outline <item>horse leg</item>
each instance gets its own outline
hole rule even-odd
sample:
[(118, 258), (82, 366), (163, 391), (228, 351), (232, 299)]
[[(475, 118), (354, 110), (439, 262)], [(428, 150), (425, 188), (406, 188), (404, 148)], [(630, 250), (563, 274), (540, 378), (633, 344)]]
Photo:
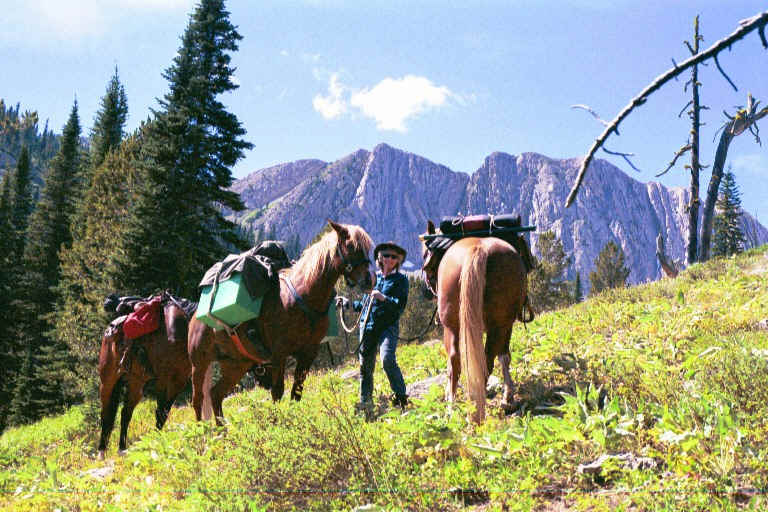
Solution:
[(291, 392), (291, 400), (300, 401), (302, 395), (304, 382), (309, 372), (311, 366), (315, 359), (319, 349), (319, 345), (316, 345), (311, 348), (296, 355), (295, 355), (297, 363), (294, 373), (294, 381)]
[(488, 376), (492, 372), (494, 360), (498, 356), (502, 372), (504, 383), (504, 390), (501, 404), (503, 408), (508, 410), (511, 406), (514, 389), (509, 370), (510, 361), (509, 350), (509, 341), (511, 334), (511, 327), (506, 327), (490, 329), (487, 334), (486, 352), (488, 369)]
[(143, 396), (143, 387), (147, 380), (146, 378), (133, 377), (135, 378), (129, 378), (128, 387), (121, 414), (121, 424), (119, 444), (119, 453), (126, 451), (127, 441), (127, 437), (128, 427), (135, 407)]
[(173, 378), (168, 381), (164, 387), (163, 391), (158, 398), (156, 413), (156, 425), (157, 429), (162, 429), (168, 417), (170, 411), (177, 397), (184, 387), (186, 383), (187, 379)]
[(187, 346), (191, 368), (192, 390), (192, 402), (197, 422), (208, 418), (209, 413), (204, 406), (204, 402), (208, 402), (211, 377), (210, 372), (212, 371), (211, 364), (215, 355), (215, 348), (211, 334), (205, 325), (193, 319), (188, 331), (188, 342)]
[(213, 410), (217, 425), (223, 425), (223, 418), (222, 403), (224, 398), (231, 392), (234, 387), (253, 364), (251, 360), (237, 360), (228, 359), (220, 361), (221, 371), (221, 379), (210, 389), (210, 394)]
[(101, 410), (101, 431), (100, 440), (98, 446), (98, 457), (101, 461), (104, 459), (110, 436), (113, 429), (120, 398), (120, 393), (124, 382), (120, 380), (120, 376), (116, 370), (115, 372), (111, 372), (107, 375), (102, 374), (100, 386)]
[(499, 355), (499, 361), (502, 371), (504, 382), (504, 391), (501, 404), (502, 408), (508, 411), (512, 409), (514, 400), (514, 389), (509, 369), (510, 363), (510, 355), (508, 351), (507, 352)]
[(278, 359), (277, 358), (273, 360), (274, 364), (272, 376), (272, 384), (271, 395), (274, 402), (280, 401), (284, 393), (284, 385), (285, 363), (286, 361), (284, 357)]
[(461, 358), (458, 345), (458, 336), (456, 332), (446, 326), (444, 329), (444, 345), (448, 358), (447, 370), (448, 372), (448, 382), (446, 385), (446, 401), (453, 403), (455, 399), (457, 391), (458, 383), (461, 371)]

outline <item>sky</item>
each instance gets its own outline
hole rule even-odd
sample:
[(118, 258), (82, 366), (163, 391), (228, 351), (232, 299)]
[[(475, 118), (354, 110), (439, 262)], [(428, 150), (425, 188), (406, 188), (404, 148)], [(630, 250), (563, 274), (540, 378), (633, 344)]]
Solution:
[[(243, 39), (233, 58), (239, 89), (221, 98), (241, 121), (254, 148), (232, 169), (236, 179), (270, 165), (307, 158), (331, 161), (383, 142), (462, 172), (472, 173), (494, 150), (514, 154), (532, 151), (556, 158), (583, 157), (603, 127), (585, 111), (571, 108), (575, 104), (585, 104), (609, 121), (653, 79), (690, 55), (683, 42), (693, 40), (693, 17), (699, 14), (703, 49), (737, 29), (738, 22), (768, 9), (766, 0), (644, 0), (364, 0), (229, 0), (226, 5)], [(172, 64), (195, 0), (2, 0), (4, 24), (0, 36), (0, 99), (36, 112), (59, 133), (76, 98), (85, 130), (89, 129), (116, 65), (129, 100), (129, 132), (146, 119), (169, 88), (161, 73)], [(657, 178), (689, 136), (690, 120), (677, 116), (691, 97), (684, 89), (688, 73), (662, 88), (620, 125), (620, 137), (612, 136), (605, 145), (609, 150), (634, 153), (635, 172), (619, 157), (598, 153), (641, 182), (657, 181), (667, 186), (687, 186), (690, 176), (682, 157), (671, 171)], [(700, 69), (702, 103), (711, 108), (702, 115), (701, 160), (711, 166), (716, 146), (716, 130), (737, 107), (746, 103), (747, 93), (768, 102), (768, 55), (755, 32), (735, 44), (718, 59), (739, 90), (735, 92), (712, 64)], [(768, 150), (746, 132), (732, 142), (728, 157), (742, 193), (743, 208), (768, 226)], [(702, 197), (706, 191), (711, 168), (701, 174)], [(768, 117), (761, 122), (768, 134)]]

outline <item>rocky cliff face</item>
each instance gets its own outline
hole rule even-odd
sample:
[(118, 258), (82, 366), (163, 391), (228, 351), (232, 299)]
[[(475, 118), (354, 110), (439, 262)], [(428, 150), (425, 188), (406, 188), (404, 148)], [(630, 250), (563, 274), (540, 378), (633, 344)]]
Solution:
[[(579, 159), (555, 160), (532, 152), (515, 156), (503, 153), (492, 153), (472, 176), (456, 172), (419, 156), (381, 144), (370, 151), (360, 150), (333, 163), (316, 160), (302, 160), (260, 170), (235, 183), (233, 189), (240, 193), (248, 209), (236, 219), (262, 233), (273, 233), (279, 239), (297, 241), (304, 247), (329, 219), (362, 225), (376, 242), (395, 240), (407, 249), (409, 261), (420, 267), (422, 247), (416, 236), (425, 231), (426, 221), (448, 215), (490, 213), (518, 213), (526, 224), (535, 225), (537, 234), (552, 229), (562, 241), (566, 251), (574, 260), (569, 279), (579, 272), (588, 289), (588, 275), (600, 250), (611, 239), (621, 246), (626, 255), (632, 284), (656, 279), (662, 275), (655, 254), (657, 234), (664, 234), (668, 257), (684, 261), (687, 226), (685, 208), (689, 195), (685, 189), (668, 189), (657, 183), (639, 183), (606, 161), (595, 160), (573, 206), (567, 209), (563, 204), (578, 171)], [(760, 243), (768, 243), (768, 230), (745, 213), (743, 226)], [(534, 255), (538, 236), (534, 232), (530, 238)]]

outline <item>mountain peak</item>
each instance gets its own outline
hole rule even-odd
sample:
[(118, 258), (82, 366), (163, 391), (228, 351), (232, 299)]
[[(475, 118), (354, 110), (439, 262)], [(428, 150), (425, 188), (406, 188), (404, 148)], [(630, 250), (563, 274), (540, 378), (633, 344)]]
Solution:
[[(688, 195), (686, 190), (641, 183), (606, 161), (597, 159), (593, 164), (595, 171), (585, 181), (574, 205), (566, 210), (564, 205), (582, 158), (555, 159), (531, 151), (517, 156), (497, 150), (486, 157), (482, 166), (470, 175), (453, 170), (417, 155), (380, 142), (371, 152), (361, 149), (331, 164), (316, 160), (302, 160), (263, 169), (234, 184), (233, 190), (239, 192), (248, 210), (234, 219), (265, 233), (270, 233), (303, 247), (312, 240), (327, 218), (362, 225), (376, 241), (396, 240), (407, 250), (412, 263), (420, 265), (421, 245), (417, 237), (425, 228), (427, 220), (439, 221), (442, 216), (513, 213), (521, 215), (524, 223), (536, 226), (536, 231), (529, 236), (533, 251), (537, 255), (538, 234), (551, 230), (561, 239), (566, 252), (575, 261), (567, 276), (571, 280), (577, 271), (585, 284), (598, 253), (609, 240), (623, 248), (631, 271), (630, 282), (636, 283), (661, 277), (655, 254), (657, 234), (663, 234), (669, 257), (684, 260), (688, 219), (685, 211)], [(746, 232), (754, 233), (756, 243), (768, 243), (768, 230), (745, 214)]]

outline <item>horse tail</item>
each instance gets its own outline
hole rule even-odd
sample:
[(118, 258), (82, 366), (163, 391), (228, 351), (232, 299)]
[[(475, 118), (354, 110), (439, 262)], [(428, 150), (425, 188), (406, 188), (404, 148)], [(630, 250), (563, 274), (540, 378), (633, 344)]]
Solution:
[(485, 417), (485, 391), (487, 375), (487, 366), (485, 350), (483, 343), (484, 322), (483, 318), (488, 250), (480, 243), (470, 249), (463, 262), (460, 278), (459, 323), (459, 343), (463, 369), (467, 378), (467, 387), (470, 398), (475, 402), (476, 408), (474, 419), (478, 423), (483, 421)]
[(207, 421), (211, 419), (213, 415), (213, 410), (211, 396), (212, 379), (213, 369), (213, 364), (209, 364), (204, 377), (203, 388), (203, 400), (201, 413), (204, 421)]

